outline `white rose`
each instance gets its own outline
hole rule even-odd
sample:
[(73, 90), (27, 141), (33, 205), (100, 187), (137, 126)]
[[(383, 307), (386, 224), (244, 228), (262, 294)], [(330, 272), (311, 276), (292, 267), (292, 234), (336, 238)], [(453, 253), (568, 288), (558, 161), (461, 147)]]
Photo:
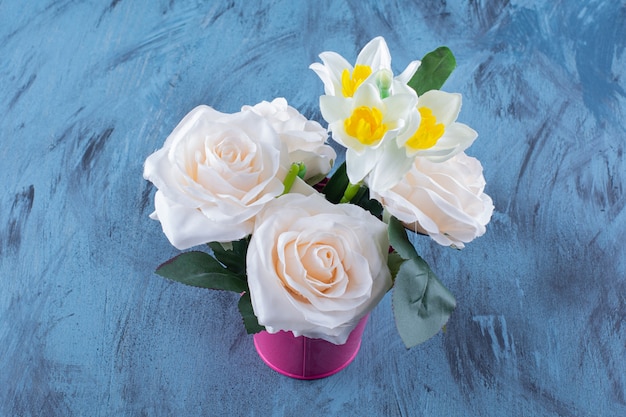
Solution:
[(269, 203), (259, 215), (247, 254), (247, 274), (253, 308), (260, 324), (264, 325), (268, 332), (291, 331), (296, 335), (323, 339), (336, 344), (343, 344), (360, 319), (376, 306), (392, 284), (387, 262), (389, 243), (385, 224), (358, 206), (347, 204), (333, 205), (318, 194), (307, 196), (296, 194), (287, 194)]
[(327, 132), (319, 123), (307, 119), (294, 108), (288, 105), (284, 98), (277, 98), (270, 102), (264, 101), (253, 106), (244, 106), (241, 110), (251, 110), (264, 117), (278, 133), (281, 141), (287, 145), (290, 163), (296, 163), (301, 162), (305, 164), (306, 170), (305, 180), (313, 183), (318, 181), (329, 172), (336, 157), (336, 153), (332, 147), (326, 144)]
[(282, 145), (275, 131), (267, 121), (252, 111), (244, 111), (232, 114), (221, 113), (207, 106), (198, 106), (186, 115), (166, 140), (163, 147), (147, 158), (144, 169), (144, 178), (152, 182), (158, 189), (155, 198), (155, 212), (150, 216), (160, 221), (164, 232), (172, 244), (180, 250), (211, 241), (232, 241), (242, 238), (251, 233), (254, 226), (254, 218), (266, 203), (282, 193), (284, 188), (282, 181), (285, 174), (286, 152), (280, 150)]
[(387, 191), (379, 192), (372, 192), (372, 197), (380, 201), (388, 212), (397, 218), (409, 228), (429, 235), (441, 245), (463, 248), (464, 244), (484, 234), (494, 209), (492, 200), (484, 191), (485, 183), (480, 162), (475, 158), (460, 153), (444, 162), (433, 162), (424, 157), (418, 157), (410, 170), (397, 185)]

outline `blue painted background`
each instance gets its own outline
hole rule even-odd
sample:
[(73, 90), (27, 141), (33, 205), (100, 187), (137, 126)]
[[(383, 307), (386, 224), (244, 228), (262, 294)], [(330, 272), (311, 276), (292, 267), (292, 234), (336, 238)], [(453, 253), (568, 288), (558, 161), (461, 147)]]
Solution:
[[(537, 1), (443, 0), (411, 5), (402, 2), (346, 1), (183, 2), (175, 0), (39, 1), (0, 0), (0, 416), (194, 416), (206, 415), (303, 416), (626, 416), (626, 164), (624, 153), (626, 138), (626, 4), (622, 1)], [(345, 370), (331, 378), (307, 383), (282, 377), (262, 364), (239, 320), (234, 294), (208, 292), (168, 282), (152, 273), (158, 264), (176, 254), (155, 222), (149, 220), (154, 189), (142, 179), (142, 161), (159, 146), (183, 115), (202, 102), (229, 113), (245, 105), (282, 96), (307, 116), (321, 121), (317, 102), (323, 86), (308, 66), (322, 50), (335, 50), (353, 61), (359, 49), (377, 34), (387, 38), (396, 70), (440, 45), (448, 45), (457, 56), (458, 68), (444, 88), (465, 95), (460, 119), (481, 134), (468, 153), (481, 159), (496, 211), (486, 234), (458, 253), (421, 238), (415, 244), (457, 298), (458, 304), (445, 333), (407, 352), (396, 332), (388, 295), (373, 312), (359, 357)]]

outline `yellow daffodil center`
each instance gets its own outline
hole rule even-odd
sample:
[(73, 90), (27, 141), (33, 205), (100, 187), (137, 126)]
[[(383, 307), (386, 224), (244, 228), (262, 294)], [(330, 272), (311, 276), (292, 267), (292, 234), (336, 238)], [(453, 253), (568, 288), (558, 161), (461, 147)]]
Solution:
[(355, 138), (364, 145), (369, 146), (377, 143), (384, 135), (388, 129), (387, 125), (382, 122), (383, 117), (382, 113), (378, 108), (374, 107), (361, 106), (353, 110), (351, 116), (344, 120), (344, 127), (347, 134)]
[(413, 135), (406, 143), (407, 146), (416, 150), (421, 150), (428, 149), (434, 146), (437, 142), (444, 134), (445, 128), (442, 123), (437, 123), (436, 117), (432, 113), (431, 109), (427, 107), (420, 107), (418, 110), (421, 116), (421, 121), (417, 130)]
[(341, 79), (342, 89), (342, 93), (344, 97), (353, 97), (354, 94), (359, 85), (363, 83), (372, 72), (371, 67), (366, 65), (356, 65), (354, 69), (352, 75), (348, 69), (344, 69), (342, 73)]

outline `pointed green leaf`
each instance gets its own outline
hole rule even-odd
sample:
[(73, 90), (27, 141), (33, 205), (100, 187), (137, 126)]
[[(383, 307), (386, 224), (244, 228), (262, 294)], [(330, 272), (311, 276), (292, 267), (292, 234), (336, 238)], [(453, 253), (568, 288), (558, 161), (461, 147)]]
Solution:
[(250, 235), (248, 237), (232, 242), (232, 249), (233, 251), (241, 256), (242, 254), (244, 258), (245, 258), (249, 244), (250, 239)]
[(449, 48), (442, 46), (424, 56), (418, 69), (411, 79), (407, 84), (414, 89), (419, 96), (430, 90), (437, 90), (441, 88), (456, 66), (456, 61), (454, 56)]
[(214, 258), (207, 253), (198, 251), (193, 251), (180, 254), (157, 268), (156, 273), (166, 278), (189, 285), (204, 288), (233, 291), (241, 293), (247, 289), (247, 283), (241, 276), (229, 271)]
[(232, 248), (226, 249), (222, 243), (216, 242), (211, 242), (207, 244), (212, 250), (216, 259), (220, 262), (230, 271), (239, 275), (245, 276), (246, 260), (247, 249), (249, 241), (248, 237), (231, 243)]
[(410, 348), (427, 340), (439, 332), (446, 323), (456, 305), (455, 298), (437, 278), (425, 261), (420, 258), (416, 260), (412, 259), (403, 263), (395, 279), (392, 302), (397, 329), (406, 347)]
[(247, 292), (242, 295), (239, 301), (238, 306), (247, 334), (254, 334), (259, 332), (265, 330), (265, 327), (259, 324), (257, 318), (254, 313), (252, 305), (251, 300), (250, 294)]
[(390, 244), (395, 251), (404, 259), (413, 259), (418, 256), (412, 243), (410, 242), (405, 228), (399, 220), (394, 217), (390, 217), (388, 224), (388, 233)]
[(329, 179), (329, 180), (322, 190), (322, 192), (326, 197), (327, 200), (334, 204), (338, 204), (343, 196), (346, 189), (349, 184), (349, 180), (347, 174), (345, 160), (337, 169)]
[(398, 273), (401, 266), (405, 261), (395, 250), (390, 253), (389, 252), (387, 264), (391, 274), (392, 280), (394, 280)]
[[(420, 257), (409, 240), (405, 227), (394, 217), (390, 217), (388, 229), (390, 243), (397, 255), (404, 260), (400, 265), (395, 278), (393, 291), (392, 302), (397, 329), (406, 347), (409, 348), (427, 340), (436, 334), (446, 323), (456, 305), (455, 298), (438, 279), (425, 261)], [(392, 258), (390, 268), (397, 266), (398, 260)]]
[(376, 200), (370, 198), (369, 188), (362, 186), (360, 191), (355, 197), (352, 201), (354, 205), (355, 204), (370, 212), (374, 216), (380, 218), (382, 214), (383, 208), (381, 204)]

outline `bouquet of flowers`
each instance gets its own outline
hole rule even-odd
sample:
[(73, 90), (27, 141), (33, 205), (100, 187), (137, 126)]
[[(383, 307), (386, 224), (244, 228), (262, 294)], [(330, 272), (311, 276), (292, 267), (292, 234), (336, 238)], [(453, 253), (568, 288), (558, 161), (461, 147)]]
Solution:
[[(464, 153), (478, 135), (469, 127), (456, 121), (461, 107), (461, 94), (439, 91), (457, 63), (449, 49), (442, 47), (409, 64), (400, 75), (393, 75), (389, 50), (383, 38), (377, 36), (360, 51), (354, 66), (336, 52), (322, 52), (321, 61), (310, 66), (324, 84), (324, 93), (319, 100), (321, 113), (329, 129), (303, 116), (282, 98), (243, 107), (238, 113), (226, 114), (207, 106), (198, 106), (185, 116), (158, 150), (145, 160), (144, 177), (156, 186), (154, 219), (159, 221), (170, 243), (181, 250), (207, 244), (206, 250), (187, 251), (159, 266), (157, 273), (167, 278), (199, 287), (239, 292), (239, 307), (247, 333), (287, 331), (341, 345), (362, 317), (369, 313), (392, 288), (394, 316), (399, 333), (407, 348), (422, 342), (436, 334), (447, 322), (456, 301), (411, 244), (408, 233), (426, 234), (440, 244), (458, 249), (484, 233), (493, 211), (492, 199), (484, 193), (485, 182), (480, 162)], [(333, 167), (338, 155), (329, 144), (328, 132), (336, 143), (345, 148), (345, 162)]]

